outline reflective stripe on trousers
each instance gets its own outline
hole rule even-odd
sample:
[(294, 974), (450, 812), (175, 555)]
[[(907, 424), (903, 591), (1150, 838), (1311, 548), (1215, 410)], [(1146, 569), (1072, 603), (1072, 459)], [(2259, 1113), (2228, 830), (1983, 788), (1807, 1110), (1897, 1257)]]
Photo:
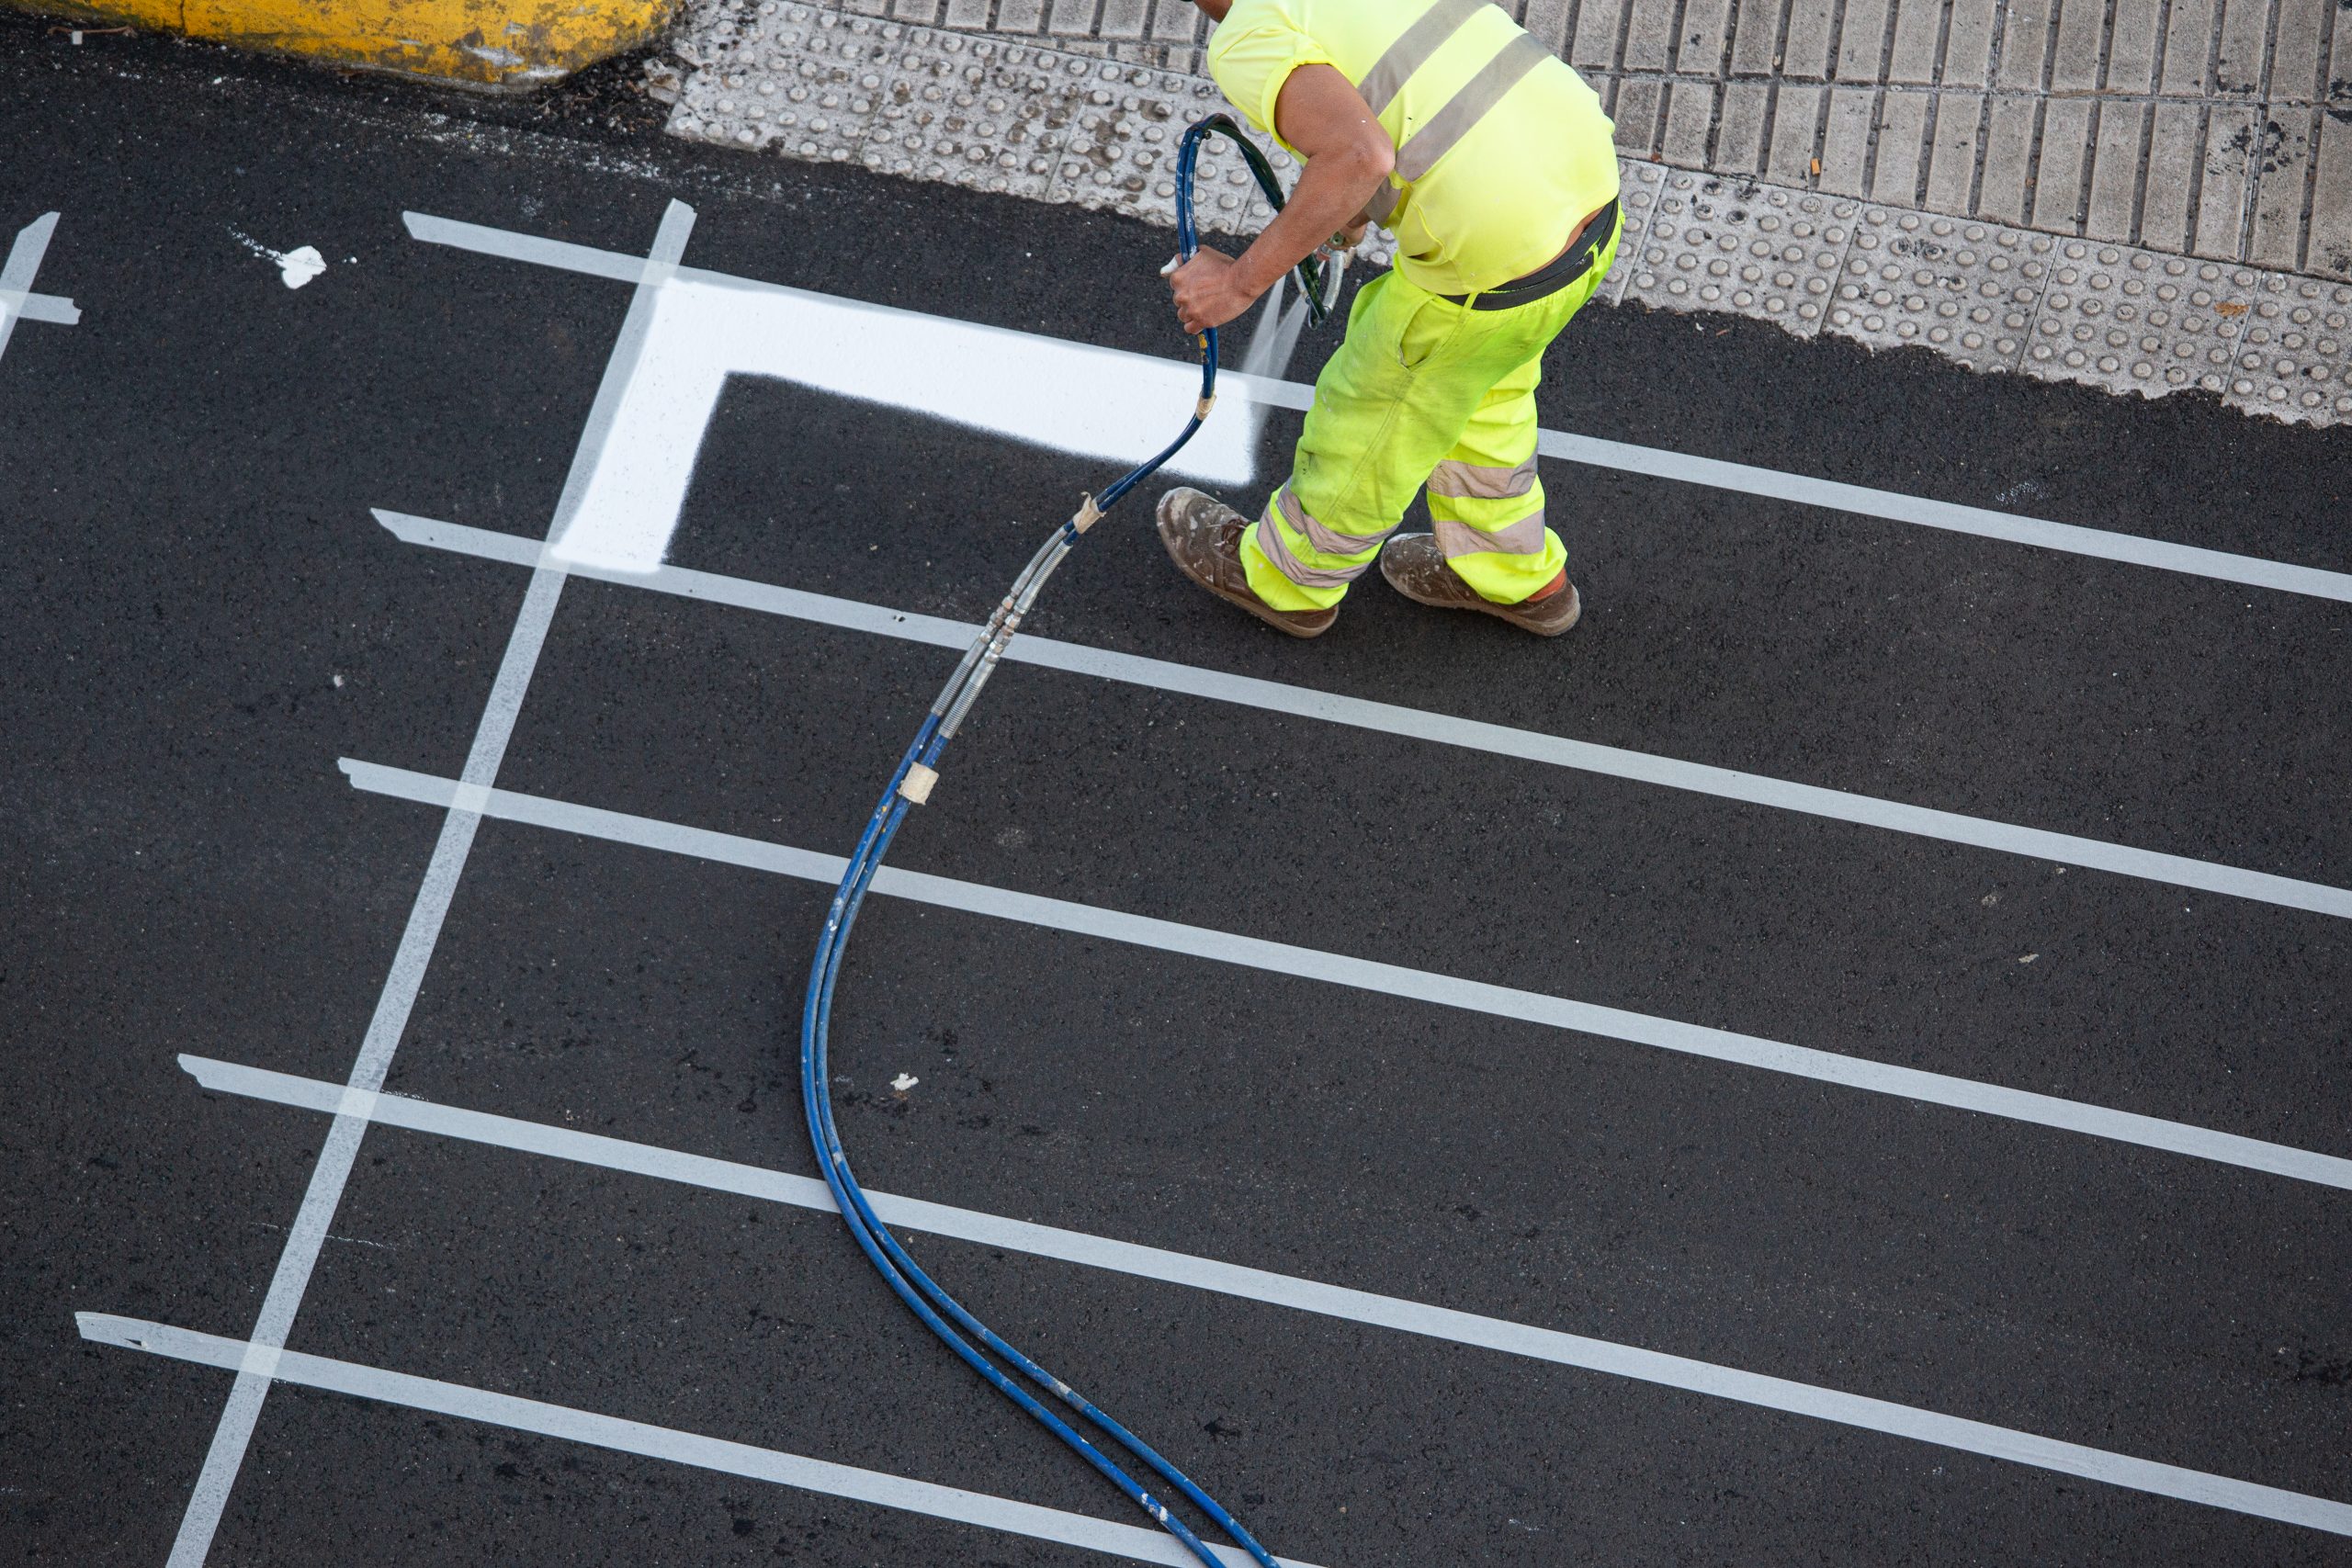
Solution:
[(1566, 566), (1566, 547), (1544, 522), (1544, 491), (1533, 463), (1538, 423), (1534, 397), (1544, 350), (1598, 288), (1616, 253), (1613, 234), (1589, 272), (1569, 287), (1518, 308), (1486, 312), (1453, 304), (1391, 271), (1363, 285), (1354, 299), (1346, 336), (1319, 376), (1286, 483), (1245, 535), (1240, 557), (1253, 591), (1277, 610), (1310, 610), (1334, 604), (1365, 569), (1425, 481), (1440, 546), (1456, 572), (1489, 601), (1516, 604), (1544, 586)]

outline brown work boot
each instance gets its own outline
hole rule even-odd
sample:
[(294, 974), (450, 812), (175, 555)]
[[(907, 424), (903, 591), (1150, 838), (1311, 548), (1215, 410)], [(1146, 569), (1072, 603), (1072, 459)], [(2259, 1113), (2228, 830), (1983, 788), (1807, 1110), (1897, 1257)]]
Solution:
[(1580, 596), (1563, 570), (1546, 589), (1521, 604), (1498, 604), (1483, 598), (1448, 565), (1432, 534), (1392, 536), (1380, 554), (1381, 575), (1399, 592), (1421, 604), (1481, 612), (1543, 637), (1556, 637), (1569, 630), (1580, 617)]
[(1250, 585), (1238, 553), (1249, 520), (1207, 494), (1188, 487), (1178, 487), (1163, 495), (1157, 510), (1157, 530), (1170, 558), (1185, 576), (1217, 596), (1295, 637), (1317, 637), (1336, 621), (1338, 607), (1295, 612), (1279, 610), (1262, 602)]

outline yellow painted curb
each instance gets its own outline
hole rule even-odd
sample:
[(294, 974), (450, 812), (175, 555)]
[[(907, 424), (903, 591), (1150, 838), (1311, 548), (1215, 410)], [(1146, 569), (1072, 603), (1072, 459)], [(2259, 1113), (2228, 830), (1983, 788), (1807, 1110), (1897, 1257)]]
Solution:
[(674, 0), (0, 0), (28, 10), (87, 17), (349, 67), (399, 73), (477, 89), (525, 91), (557, 81), (587, 65), (653, 40), (673, 15)]

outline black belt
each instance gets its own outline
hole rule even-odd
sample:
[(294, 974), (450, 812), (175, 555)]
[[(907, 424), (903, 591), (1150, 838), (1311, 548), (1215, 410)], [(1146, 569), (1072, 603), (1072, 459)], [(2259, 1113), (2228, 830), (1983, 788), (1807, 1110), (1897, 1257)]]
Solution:
[(1615, 233), (1619, 213), (1617, 201), (1613, 198), (1587, 221), (1579, 239), (1552, 262), (1524, 276), (1476, 294), (1438, 296), (1458, 306), (1487, 310), (1512, 309), (1543, 299), (1575, 283), (1586, 274)]

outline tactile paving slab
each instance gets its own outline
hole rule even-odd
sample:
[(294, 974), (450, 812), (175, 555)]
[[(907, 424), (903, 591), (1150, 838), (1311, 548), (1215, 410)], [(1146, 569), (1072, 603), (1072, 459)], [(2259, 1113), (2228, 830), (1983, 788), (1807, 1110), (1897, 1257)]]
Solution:
[(1862, 204), (1854, 200), (1737, 178), (1669, 170), (1622, 296), (1626, 300), (1678, 310), (1719, 310), (1763, 317), (1801, 336), (1812, 336), (1821, 326)]
[(1861, 211), (1827, 315), (1828, 331), (1877, 347), (1928, 346), (1978, 369), (2015, 369), (2020, 365), (2060, 242), (2051, 236), (1998, 225), (1873, 207)]
[(1668, 171), (1661, 165), (1645, 161), (1625, 159), (1620, 161), (1621, 189), (1619, 197), (1623, 222), (1617, 256), (1598, 294), (1605, 303), (1621, 303), (1640, 259)]
[(2230, 384), (2239, 338), (2264, 275), (2246, 267), (2085, 241), (2061, 241), (2029, 349), (2025, 367), (2043, 378), (2076, 381), (2149, 397), (2192, 388), (2222, 393)]
[(2278, 274), (2267, 274), (2243, 325), (2226, 400), (2239, 409), (2300, 423), (2334, 423), (2352, 420), (2352, 286)]
[(1036, 198), (1046, 197), (1068, 144), (1068, 106), (1046, 65), (1029, 47), (918, 28), (886, 42), (877, 107), (867, 124), (861, 161), (876, 171)]
[(698, 68), (684, 87), (668, 125), (673, 133), (751, 149), (772, 149), (811, 161), (847, 161), (859, 151), (881, 86), (885, 24), (808, 6), (768, 3), (721, 20), (699, 41)]

